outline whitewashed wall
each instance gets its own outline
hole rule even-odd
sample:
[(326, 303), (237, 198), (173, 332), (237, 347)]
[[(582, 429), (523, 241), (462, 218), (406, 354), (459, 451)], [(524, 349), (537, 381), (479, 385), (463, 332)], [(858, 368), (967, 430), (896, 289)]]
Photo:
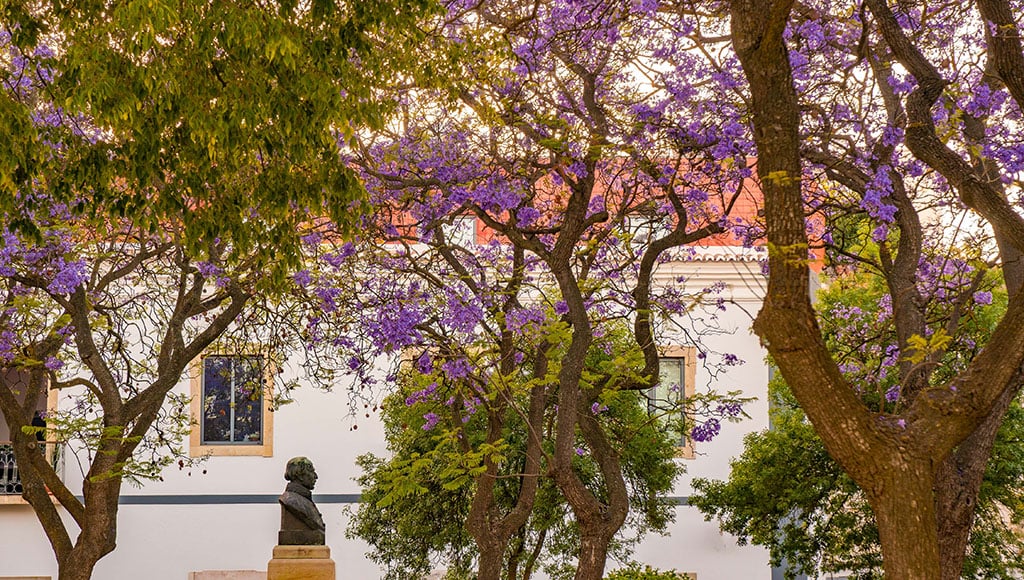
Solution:
[[(139, 489), (125, 486), (119, 517), (118, 550), (99, 561), (94, 577), (98, 580), (186, 580), (190, 571), (265, 569), (275, 543), (280, 515), (276, 497), (285, 487), (282, 475), (287, 459), (304, 454), (312, 459), (320, 476), (315, 493), (330, 500), (318, 503), (328, 526), (327, 539), (341, 579), (379, 578), (379, 569), (364, 557), (365, 545), (343, 537), (352, 497), (357, 494), (355, 456), (367, 452), (384, 453), (382, 426), (372, 418), (349, 419), (344, 394), (300, 389), (294, 403), (274, 412), (274, 457), (214, 457), (190, 473), (172, 467), (164, 472), (164, 481), (150, 483)], [(746, 364), (731, 368), (716, 382), (717, 389), (739, 389), (759, 399), (745, 408), (753, 419), (737, 424), (726, 423), (715, 441), (696, 445), (697, 458), (683, 461), (688, 471), (677, 484), (674, 496), (688, 498), (693, 477), (725, 478), (730, 458), (741, 452), (743, 434), (767, 427), (766, 383), (769, 374), (757, 339), (749, 332), (750, 316), (757, 313), (764, 287), (759, 264), (746, 255), (737, 259), (735, 247), (701, 251), (697, 262), (675, 265), (661, 273), (672, 278), (685, 271), (695, 288), (723, 280), (727, 286), (725, 297), (736, 302), (720, 318), (720, 325), (731, 332), (708, 339), (711, 349), (738, 355)], [(766, 550), (737, 546), (734, 539), (719, 532), (716, 522), (707, 523), (695, 509), (682, 505), (668, 537), (650, 536), (638, 547), (636, 558), (657, 567), (697, 573), (700, 580), (771, 578)], [(53, 555), (29, 506), (0, 505), (0, 576), (57, 575)], [(80, 489), (81, 476), (75, 460), (67, 458), (64, 475), (74, 489)], [(705, 370), (698, 365), (698, 390), (709, 381)], [(187, 394), (187, 380), (178, 387)]]

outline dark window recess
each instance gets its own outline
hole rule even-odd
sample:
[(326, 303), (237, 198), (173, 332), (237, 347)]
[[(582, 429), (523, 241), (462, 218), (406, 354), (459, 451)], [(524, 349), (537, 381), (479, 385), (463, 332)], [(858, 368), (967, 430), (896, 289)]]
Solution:
[(202, 444), (262, 444), (263, 434), (263, 399), (264, 393), (263, 356), (216, 355), (203, 358), (202, 394), (203, 398)]

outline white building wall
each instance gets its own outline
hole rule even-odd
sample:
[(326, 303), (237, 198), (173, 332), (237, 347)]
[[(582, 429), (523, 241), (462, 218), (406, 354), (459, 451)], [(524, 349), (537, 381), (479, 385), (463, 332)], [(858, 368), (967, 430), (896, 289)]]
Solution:
[[(373, 417), (348, 418), (344, 389), (340, 387), (333, 394), (300, 388), (295, 394), (295, 402), (274, 412), (273, 457), (213, 457), (197, 468), (164, 470), (164, 481), (148, 483), (141, 489), (125, 486), (119, 515), (118, 548), (99, 562), (94, 575), (97, 580), (186, 580), (190, 571), (265, 569), (276, 541), (280, 510), (275, 498), (284, 489), (283, 470), (287, 459), (302, 454), (313, 460), (320, 478), (314, 493), (327, 525), (327, 542), (338, 565), (339, 579), (379, 578), (379, 569), (365, 557), (366, 545), (343, 537), (349, 516), (345, 513), (359, 493), (355, 458), (362, 453), (385, 453), (382, 425)], [(699, 264), (686, 264), (694, 288), (724, 280), (727, 286), (725, 297), (736, 302), (718, 320), (729, 333), (706, 338), (709, 348), (738, 355), (746, 364), (730, 368), (713, 385), (720, 390), (740, 389), (758, 399), (745, 407), (752, 418), (736, 424), (726, 422), (715, 441), (696, 444), (696, 458), (682, 461), (688, 470), (676, 485), (675, 496), (683, 501), (690, 496), (693, 477), (726, 478), (729, 459), (741, 453), (744, 434), (767, 427), (767, 368), (757, 340), (749, 331), (751, 316), (757, 313), (763, 291), (757, 262), (730, 259), (733, 248), (705, 251)], [(636, 559), (656, 567), (696, 573), (701, 580), (771, 578), (766, 549), (736, 545), (735, 539), (718, 531), (717, 522), (706, 522), (696, 509), (681, 504), (669, 536), (647, 536), (636, 551)], [(5, 532), (0, 547), (0, 577), (22, 575), (57, 576), (53, 554), (30, 507), (22, 505), (1, 505), (0, 528)], [(65, 464), (65, 476), (73, 490), (80, 490), (82, 477), (76, 462), (69, 457)], [(697, 389), (704, 388), (711, 378), (698, 364)], [(187, 379), (178, 387), (183, 393), (190, 391)], [(663, 274), (674, 278), (680, 271), (666, 270)]]

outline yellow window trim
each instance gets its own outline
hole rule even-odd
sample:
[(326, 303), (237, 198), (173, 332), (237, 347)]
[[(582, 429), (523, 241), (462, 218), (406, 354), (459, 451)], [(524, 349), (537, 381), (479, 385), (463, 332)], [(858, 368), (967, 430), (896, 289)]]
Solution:
[[(684, 360), (684, 377), (683, 395), (687, 400), (695, 395), (695, 385), (697, 362), (697, 352), (695, 347), (687, 346), (670, 345), (658, 347), (659, 358), (680, 358)], [(676, 447), (676, 458), (693, 459), (695, 455), (694, 443), (687, 433), (685, 437), (686, 444)], [(692, 411), (689, 407), (683, 410), (688, 416), (692, 416)]]

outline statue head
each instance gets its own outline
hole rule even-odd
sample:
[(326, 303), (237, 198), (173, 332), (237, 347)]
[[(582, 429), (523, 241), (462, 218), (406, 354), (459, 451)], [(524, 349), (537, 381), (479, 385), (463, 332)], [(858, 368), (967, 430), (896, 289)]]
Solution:
[(284, 476), (286, 480), (294, 482), (311, 490), (313, 489), (318, 478), (311, 460), (303, 456), (291, 458), (287, 463)]

